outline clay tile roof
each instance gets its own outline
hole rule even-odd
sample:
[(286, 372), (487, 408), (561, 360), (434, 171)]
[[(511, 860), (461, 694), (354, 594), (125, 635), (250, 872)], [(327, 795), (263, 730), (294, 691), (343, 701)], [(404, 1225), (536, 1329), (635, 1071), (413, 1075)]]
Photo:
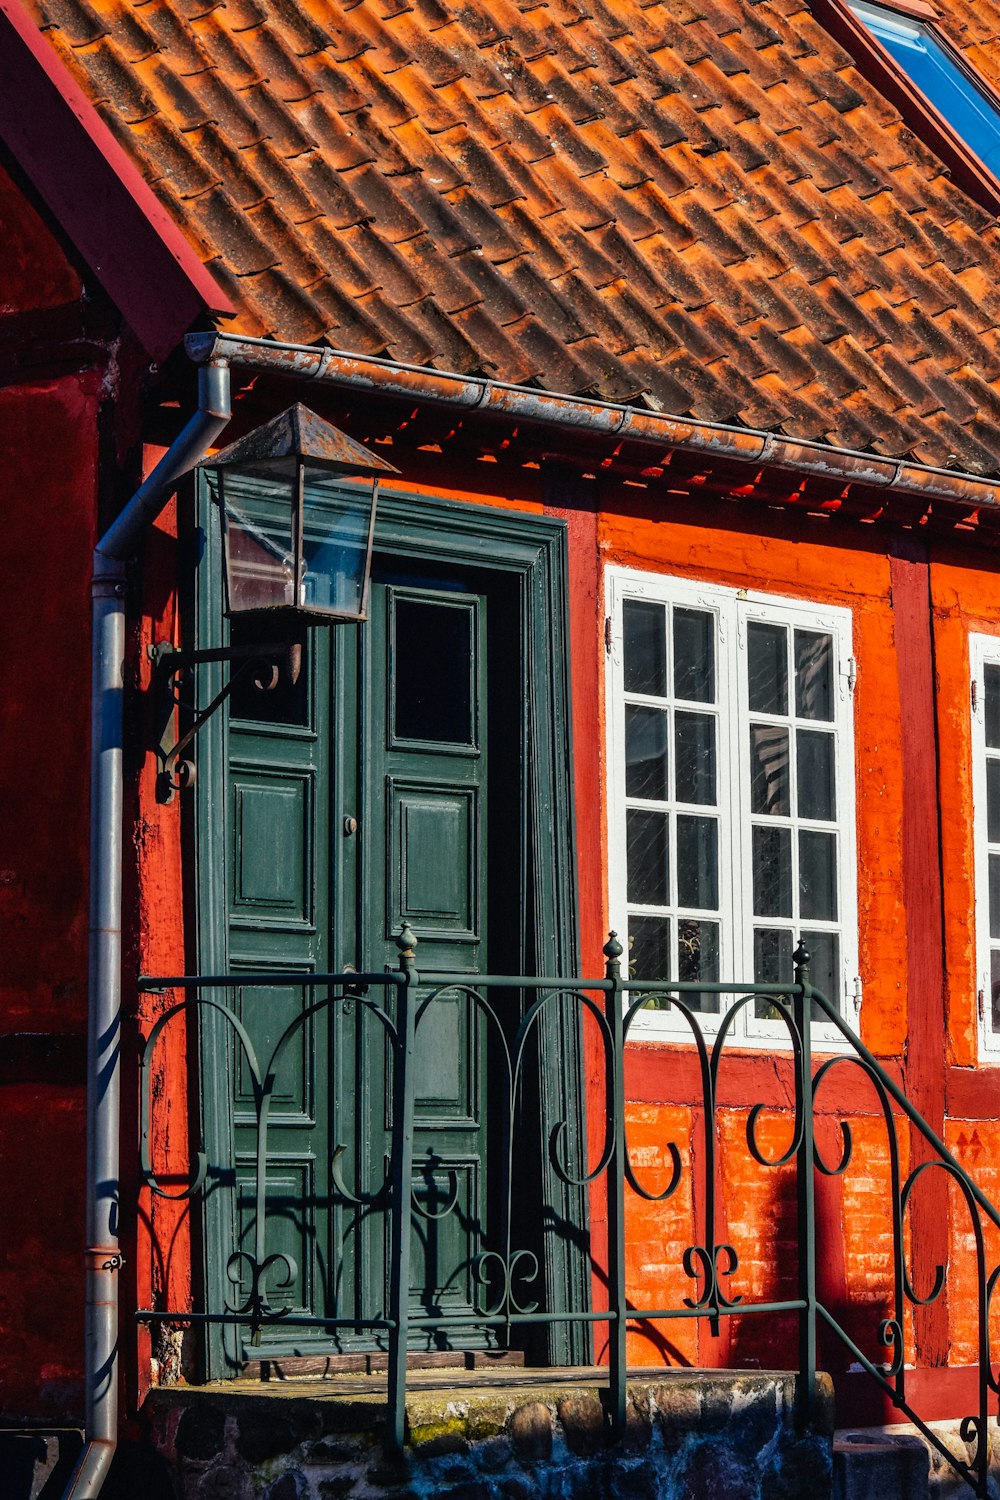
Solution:
[[(236, 329), (610, 399), (976, 471), (1000, 472), (1000, 234), (996, 221), (953, 186), (944, 169), (818, 23), (802, 0), (167, 0), (24, 0), (49, 39), (239, 308)], [(1000, 88), (1000, 0), (945, 0), (943, 24), (957, 47)]]

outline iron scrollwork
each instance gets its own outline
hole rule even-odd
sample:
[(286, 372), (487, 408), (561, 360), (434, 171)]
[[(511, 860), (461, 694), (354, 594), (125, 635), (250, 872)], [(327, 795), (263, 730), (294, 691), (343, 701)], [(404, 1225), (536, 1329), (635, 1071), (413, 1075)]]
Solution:
[[(1000, 1271), (987, 1268), (986, 1225), (1000, 1229), (1000, 1214), (826, 997), (810, 986), (808, 953), (797, 949), (793, 983), (740, 985), (642, 980), (622, 974), (623, 947), (613, 933), (604, 948), (605, 970), (599, 978), (417, 974), (415, 935), (403, 928), (398, 973), (270, 976), (272, 982), (326, 992), (299, 1012), (261, 1066), (241, 1018), (214, 993), (247, 979), (145, 981), (145, 989), (183, 987), (186, 997), (163, 1012), (149, 1031), (142, 1057), (141, 1173), (153, 1193), (180, 1200), (204, 1191), (212, 1175), (204, 1151), (197, 1151), (185, 1184), (174, 1191), (157, 1180), (152, 1159), (150, 1121), (160, 1039), (175, 1017), (214, 1013), (230, 1028), (252, 1087), (256, 1149), (253, 1243), (232, 1253), (225, 1271), (233, 1292), (217, 1319), (240, 1323), (257, 1339), (264, 1328), (294, 1321), (329, 1329), (335, 1320), (291, 1312), (291, 1301), (302, 1271), (285, 1252), (268, 1248), (269, 1109), (282, 1056), (303, 1025), (324, 1008), (348, 1004), (362, 1008), (386, 1038), (392, 1073), (392, 1127), (383, 1180), (370, 1190), (348, 1183), (346, 1147), (331, 1148), (330, 1177), (336, 1194), (361, 1214), (384, 1213), (391, 1247), (390, 1308), (351, 1318), (351, 1326), (379, 1330), (390, 1343), (389, 1441), (402, 1443), (408, 1338), (415, 1331), (447, 1341), (457, 1329), (479, 1328), (484, 1338), (513, 1338), (518, 1327), (561, 1319), (603, 1324), (608, 1334), (611, 1430), (624, 1431), (627, 1330), (640, 1327), (662, 1339), (672, 1319), (704, 1319), (715, 1334), (724, 1318), (785, 1314), (798, 1320), (801, 1414), (808, 1420), (815, 1387), (817, 1326), (822, 1326), (983, 1500), (987, 1500), (990, 1425), (1000, 1391), (991, 1363), (990, 1316)], [(467, 1265), (472, 1304), (459, 1313), (410, 1307), (410, 1240), (465, 1212), (456, 1166), (437, 1157), (415, 1161), (415, 1059), (420, 1038), (435, 1005), (464, 1003), (488, 1045), (491, 1075), (494, 1204)], [(608, 1210), (608, 1251), (599, 1268), (608, 1289), (604, 1311), (547, 1304), (544, 1244), (525, 1244), (516, 1210), (526, 1149), (538, 1150), (537, 1042), (543, 1022), (555, 1006), (577, 1006), (603, 1068), (604, 1121), (589, 1161), (577, 1121), (541, 1119), (546, 1169), (560, 1182), (588, 1188)], [(737, 1235), (725, 1228), (721, 1152), (739, 1146), (721, 1126), (735, 1107), (719, 1093), (740, 1012), (762, 1002), (787, 1035), (788, 1102), (780, 1111), (789, 1132), (777, 1148), (766, 1141), (768, 1106), (764, 1100), (743, 1100), (745, 1151), (760, 1170), (795, 1176), (795, 1295), (763, 1301), (741, 1279)], [(979, 1376), (977, 1409), (961, 1425), (968, 1458), (953, 1455), (914, 1409), (907, 1386), (913, 1313), (943, 1298), (949, 1265), (935, 1264), (922, 1284), (908, 1251), (908, 1224), (917, 1197), (941, 1176), (965, 1206), (973, 1249)], [(861, 1078), (886, 1139), (890, 1293), (871, 1332), (879, 1352), (862, 1350), (819, 1290), (814, 1181), (847, 1175), (858, 1157), (849, 1109), (836, 1109), (835, 1081)], [(641, 1016), (652, 1006), (668, 1006), (683, 1025), (696, 1081), (691, 1138), (661, 1140), (654, 1184), (631, 1146), (626, 1064)], [(628, 1278), (625, 1217), (639, 1204), (661, 1207), (660, 1232), (671, 1241), (678, 1277), (695, 1286), (668, 1308), (637, 1307)], [(815, 1018), (840, 1034), (840, 1051), (813, 1064), (811, 1036)], [(839, 1137), (829, 1156), (817, 1140), (813, 1117), (820, 1109)], [(698, 997), (709, 990), (727, 998), (709, 1032)], [(920, 1147), (904, 1158), (900, 1131)], [(150, 1319), (191, 1315), (146, 1311)]]

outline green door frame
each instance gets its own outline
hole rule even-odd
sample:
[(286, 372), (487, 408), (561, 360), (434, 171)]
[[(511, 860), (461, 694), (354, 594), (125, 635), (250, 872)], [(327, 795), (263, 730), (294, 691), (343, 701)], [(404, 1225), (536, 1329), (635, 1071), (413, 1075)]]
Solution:
[[(381, 491), (375, 541), (376, 551), (404, 559), (406, 564), (451, 564), (515, 581), (519, 600), (524, 717), (520, 729), (529, 781), (527, 826), (534, 966), (539, 974), (572, 976), (579, 973), (568, 627), (567, 534), (562, 520), (517, 511)], [(225, 928), (227, 877), (215, 832), (225, 815), (226, 715), (218, 714), (199, 736), (191, 844), (194, 872), (195, 972), (222, 973), (227, 967)], [(586, 1188), (568, 1184), (552, 1169), (546, 1139), (538, 1141), (547, 1213), (540, 1234), (547, 1306), (583, 1309), (590, 1306), (591, 1269), (588, 1245)], [(577, 1121), (581, 1149), (585, 1140), (585, 1089), (579, 1008), (549, 1007), (539, 1043), (541, 1122)], [(201, 1027), (197, 1067), (204, 1149), (210, 1162), (231, 1162), (228, 1085), (232, 1063), (232, 1031), (209, 1018)], [(225, 645), (228, 629), (221, 612), (222, 588), (218, 514), (201, 485), (196, 495), (194, 632), (196, 649)], [(211, 1246), (235, 1245), (234, 1193), (208, 1191), (203, 1218), (200, 1268), (208, 1306), (224, 1305), (224, 1266)], [(545, 1357), (553, 1365), (586, 1364), (592, 1359), (589, 1324), (548, 1324)], [(232, 1331), (211, 1325), (204, 1353), (208, 1379), (235, 1373)], [(208, 701), (222, 686), (225, 667), (213, 662), (198, 668), (197, 701)]]

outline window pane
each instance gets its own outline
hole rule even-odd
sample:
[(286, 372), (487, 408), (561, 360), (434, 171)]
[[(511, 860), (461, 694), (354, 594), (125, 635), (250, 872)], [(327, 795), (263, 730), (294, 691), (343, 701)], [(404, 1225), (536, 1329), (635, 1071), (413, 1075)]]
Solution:
[(751, 812), (760, 814), (788, 815), (790, 811), (789, 734), (786, 727), (763, 724), (750, 724), (750, 737)]
[[(825, 931), (802, 930), (802, 941), (810, 956), (810, 979), (813, 986), (821, 991), (826, 998), (831, 1001), (838, 1011), (842, 1010), (840, 968), (839, 938), (837, 934)], [(814, 1019), (821, 1020), (825, 1019), (821, 1013), (814, 1011)]]
[(679, 906), (712, 910), (719, 908), (717, 826), (716, 819), (678, 814), (677, 819), (677, 843), (676, 847), (678, 898)]
[[(640, 981), (665, 980), (670, 979), (670, 922), (669, 918), (631, 916), (629, 920), (627, 958), (627, 973), (629, 978)], [(665, 997), (651, 1002), (651, 1008), (665, 1008), (668, 1003)], [(634, 993), (630, 998), (635, 999)]]
[(624, 679), (626, 691), (661, 696), (666, 695), (666, 612), (664, 606), (646, 601), (625, 600), (623, 609)]
[[(705, 981), (717, 982), (719, 978), (719, 924), (683, 918), (678, 921), (678, 979), (689, 982)], [(687, 1004), (695, 1011), (718, 1013), (720, 1006), (720, 997), (716, 994), (689, 994), (684, 997)]]
[(794, 968), (792, 959), (793, 947), (793, 934), (787, 929), (756, 928), (754, 932), (754, 983), (792, 983)]
[(984, 708), (986, 744), (990, 748), (1000, 748), (1000, 665), (986, 665), (984, 669), (984, 691), (985, 703)]
[(668, 781), (668, 716), (666, 710), (627, 704), (625, 712), (626, 736), (626, 792), (629, 796), (666, 801)]
[(755, 826), (752, 831), (752, 850), (754, 909), (754, 915), (792, 917), (792, 886), (791, 831), (783, 827)]
[(715, 701), (714, 619), (712, 613), (676, 607), (673, 613), (674, 669), (674, 693), (677, 698), (710, 703)]
[(473, 617), (469, 605), (454, 606), (396, 597), (394, 601), (394, 733), (402, 739), (463, 744), (474, 744), (472, 681)]
[(834, 770), (834, 736), (830, 733), (799, 729), (796, 735), (798, 813), (800, 817), (833, 822), (836, 816)]
[(754, 621), (748, 624), (747, 636), (748, 660), (749, 700), (751, 711), (785, 715), (788, 710), (787, 657), (787, 631), (782, 627)]
[(991, 986), (991, 1005), (992, 1027), (994, 1033), (1000, 1033), (1000, 950), (992, 949), (990, 954), (991, 966), (990, 982)]
[(800, 915), (804, 918), (832, 920), (837, 919), (836, 834), (801, 829), (798, 834), (799, 856), (799, 885)]
[(628, 809), (626, 816), (627, 848), (627, 900), (641, 904), (666, 906), (669, 902), (668, 865), (669, 827), (667, 814), (635, 809)]
[(1000, 938), (1000, 855), (990, 853), (988, 864), (989, 903), (990, 938)]
[(833, 722), (833, 644), (831, 635), (795, 630), (795, 681), (796, 713), (801, 718)]
[(697, 804), (716, 805), (716, 791), (715, 717), (711, 715), (686, 712), (677, 710), (675, 714), (675, 792), (677, 801)]
[[(754, 983), (791, 983), (793, 978), (793, 934), (787, 929), (756, 928), (754, 932)], [(779, 1013), (776, 1004), (768, 997), (758, 997), (754, 1007), (754, 1013), (757, 1019), (778, 1019)]]
[(1000, 843), (1000, 759), (989, 757), (986, 762), (987, 790), (987, 836), (990, 843)]

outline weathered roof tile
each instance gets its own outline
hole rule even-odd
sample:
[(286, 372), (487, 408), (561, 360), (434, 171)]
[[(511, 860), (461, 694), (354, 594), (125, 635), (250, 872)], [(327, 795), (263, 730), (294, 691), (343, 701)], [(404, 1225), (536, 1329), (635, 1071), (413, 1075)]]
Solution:
[[(803, 0), (316, 0), (59, 0), (30, 0), (48, 36), (234, 299), (245, 331), (343, 347), (719, 420), (994, 472), (1000, 471), (1000, 232), (991, 217), (956, 191), (942, 166), (818, 24)], [(943, 0), (942, 22), (957, 46), (1000, 84), (1000, 0)]]

